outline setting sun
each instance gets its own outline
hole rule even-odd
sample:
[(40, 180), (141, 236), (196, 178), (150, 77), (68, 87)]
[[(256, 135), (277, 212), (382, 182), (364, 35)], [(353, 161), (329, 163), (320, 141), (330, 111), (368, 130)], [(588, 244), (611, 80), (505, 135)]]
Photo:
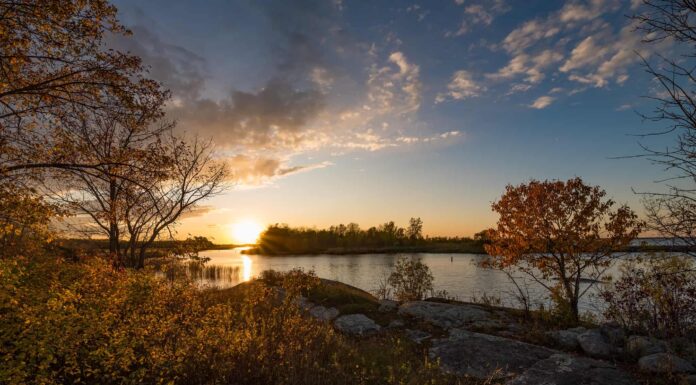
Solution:
[(243, 220), (232, 224), (232, 233), (231, 233), (233, 242), (239, 244), (247, 244), (256, 243), (257, 240), (264, 228), (262, 225), (255, 221), (251, 220)]

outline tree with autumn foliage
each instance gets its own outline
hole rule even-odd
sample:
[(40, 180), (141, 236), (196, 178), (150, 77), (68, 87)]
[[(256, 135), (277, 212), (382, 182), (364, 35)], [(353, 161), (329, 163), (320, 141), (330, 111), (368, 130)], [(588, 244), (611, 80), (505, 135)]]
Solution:
[[(605, 198), (606, 192), (598, 186), (587, 185), (579, 177), (564, 181), (533, 181), (516, 186), (508, 185), (502, 197), (491, 208), (500, 215), (496, 228), (486, 232), (491, 242), (484, 247), (491, 257), (484, 263), (487, 267), (503, 269), (513, 268), (526, 275), (546, 289), (559, 306), (564, 307), (573, 321), (578, 321), (578, 301), (604, 273), (614, 258), (615, 252), (625, 246), (640, 233), (642, 223), (628, 206), (622, 205), (614, 209), (615, 201)], [(584, 282), (590, 282), (583, 288)]]
[(54, 0), (28, 1), (0, 0), (0, 177), (57, 169), (90, 170), (108, 163), (119, 164), (119, 159), (92, 159), (80, 142), (71, 141), (71, 134), (81, 127), (87, 117), (96, 116), (105, 119), (114, 116), (133, 121), (145, 115), (156, 117), (163, 117), (163, 104), (170, 95), (159, 83), (149, 78), (139, 57), (105, 48), (103, 40), (109, 34), (130, 34), (128, 30), (117, 22), (115, 7), (104, 0)]

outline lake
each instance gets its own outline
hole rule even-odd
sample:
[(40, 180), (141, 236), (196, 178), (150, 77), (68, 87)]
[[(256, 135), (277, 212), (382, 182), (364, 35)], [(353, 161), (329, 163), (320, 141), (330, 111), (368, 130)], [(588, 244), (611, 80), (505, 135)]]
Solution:
[[(197, 271), (192, 275), (199, 283), (223, 288), (233, 286), (258, 276), (262, 271), (270, 269), (285, 271), (298, 267), (306, 271), (314, 270), (318, 277), (340, 281), (371, 292), (377, 289), (379, 281), (387, 276), (400, 256), (416, 256), (429, 266), (434, 277), (434, 290), (446, 290), (449, 295), (463, 301), (470, 301), (474, 298), (480, 298), (484, 295), (500, 298), (502, 305), (515, 307), (519, 305), (515, 299), (516, 290), (505, 274), (499, 271), (480, 268), (476, 264), (486, 256), (473, 254), (434, 254), (428, 253), (406, 254), (313, 255), (279, 256), (245, 255), (240, 252), (246, 248), (237, 248), (228, 250), (210, 250), (201, 252), (200, 256), (210, 258), (203, 269)], [(593, 287), (582, 300), (580, 306), (582, 310), (597, 314), (602, 308), (601, 302), (596, 296), (597, 289)], [(525, 283), (533, 297), (546, 303), (544, 289), (536, 283), (526, 279)], [(607, 271), (613, 275), (617, 275), (621, 262), (617, 262)], [(632, 257), (623, 257), (622, 261)]]

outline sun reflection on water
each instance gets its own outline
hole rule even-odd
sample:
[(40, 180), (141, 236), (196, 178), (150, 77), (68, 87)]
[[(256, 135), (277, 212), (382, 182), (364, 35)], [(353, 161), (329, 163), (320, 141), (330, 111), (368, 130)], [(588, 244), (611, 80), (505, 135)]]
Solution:
[(252, 260), (249, 256), (243, 255), (242, 256), (242, 263), (243, 267), (242, 272), (242, 281), (245, 282), (250, 280), (252, 276)]

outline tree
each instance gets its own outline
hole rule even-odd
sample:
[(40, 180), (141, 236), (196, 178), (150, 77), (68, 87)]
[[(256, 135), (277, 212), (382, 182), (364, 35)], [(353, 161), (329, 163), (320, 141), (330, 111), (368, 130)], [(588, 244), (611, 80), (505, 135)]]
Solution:
[[(508, 185), (502, 197), (491, 208), (500, 215), (496, 228), (487, 232), (491, 243), (484, 245), (487, 252), (491, 257), (484, 265), (501, 269), (512, 267), (528, 276), (545, 288), (560, 305), (567, 307), (572, 320), (578, 321), (578, 301), (602, 275), (614, 257), (614, 253), (626, 245), (640, 233), (641, 223), (628, 206), (622, 205), (613, 211), (614, 201), (605, 198), (606, 192), (599, 187), (586, 185), (579, 177), (565, 181), (533, 181), (516, 186)], [(583, 289), (580, 284), (589, 279), (589, 285)]]
[[(116, 21), (116, 8), (103, 0), (82, 1), (76, 0), (4, 1), (0, 2), (0, 136), (0, 176), (49, 169), (91, 170), (104, 164), (83, 156), (83, 148), (68, 140), (72, 131), (80, 127), (86, 114), (106, 117), (119, 115), (122, 119), (138, 118), (144, 110), (153, 110), (153, 106), (159, 106), (170, 96), (158, 83), (146, 77), (140, 58), (104, 48), (103, 37), (108, 34), (126, 34), (130, 33)], [(159, 116), (163, 115), (163, 110), (157, 109)]]
[(410, 258), (400, 257), (395, 264), (394, 270), (388, 278), (388, 284), (394, 288), (394, 294), (399, 301), (411, 301), (423, 299), (428, 292), (432, 291), (433, 287), (433, 277), (429, 267), (422, 262), (420, 258)]
[(423, 222), (420, 218), (410, 218), (409, 222), (409, 226), (406, 232), (407, 236), (410, 240), (418, 240), (422, 238), (422, 234)]
[[(690, 0), (642, 0), (641, 11), (632, 16), (638, 31), (644, 34), (643, 41), (647, 44), (655, 44), (670, 38), (679, 44), (675, 51), (682, 54), (672, 58), (659, 55), (657, 64), (644, 60), (645, 71), (651, 76), (660, 89), (656, 96), (648, 97), (657, 103), (654, 112), (640, 115), (647, 121), (668, 123), (663, 131), (645, 135), (674, 135), (676, 139), (674, 145), (664, 148), (654, 148), (641, 144), (644, 154), (640, 155), (663, 167), (667, 175), (663, 180), (668, 188), (663, 192), (644, 193), (648, 227), (664, 235), (679, 239), (692, 250), (696, 248), (696, 164), (694, 160), (696, 155), (696, 67), (693, 60), (696, 55), (696, 3)], [(696, 256), (696, 252), (691, 251), (692, 256)]]

